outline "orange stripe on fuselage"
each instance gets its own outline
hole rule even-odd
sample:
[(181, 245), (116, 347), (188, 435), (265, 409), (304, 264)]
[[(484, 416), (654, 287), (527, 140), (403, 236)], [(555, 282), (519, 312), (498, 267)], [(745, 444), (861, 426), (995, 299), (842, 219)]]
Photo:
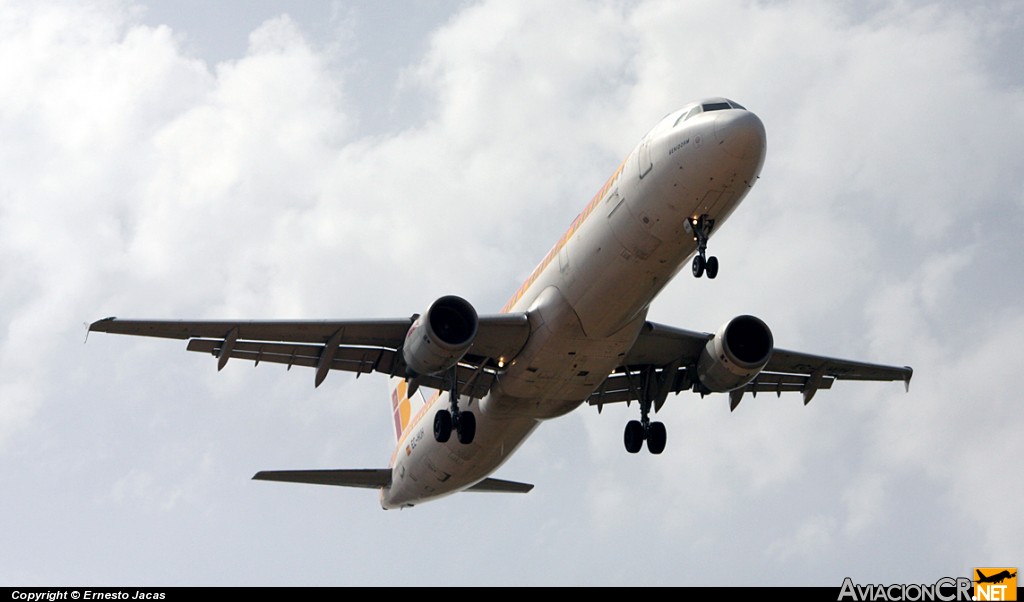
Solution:
[(616, 170), (578, 216), (574, 220), (568, 229), (526, 280), (504, 306), (500, 312), (507, 313), (519, 301), (543, 271), (558, 254), (568, 241), (601, 201), (620, 175), (628, 159), (628, 155)]

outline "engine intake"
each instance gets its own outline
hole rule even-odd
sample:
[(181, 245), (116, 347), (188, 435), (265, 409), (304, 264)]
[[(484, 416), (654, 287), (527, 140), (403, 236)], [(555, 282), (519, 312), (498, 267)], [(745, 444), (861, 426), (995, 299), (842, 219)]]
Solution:
[(440, 373), (456, 365), (471, 347), (477, 333), (478, 325), (478, 314), (468, 301), (456, 296), (444, 296), (433, 303), (426, 312), (416, 319), (406, 335), (402, 351), (405, 362), (412, 374), (426, 375)]
[(744, 386), (752, 380), (766, 365), (772, 353), (774, 343), (771, 331), (763, 321), (751, 315), (742, 315), (733, 319), (721, 327), (713, 338), (709, 340), (701, 354), (697, 366), (697, 375), (700, 382), (710, 392), (727, 392)]

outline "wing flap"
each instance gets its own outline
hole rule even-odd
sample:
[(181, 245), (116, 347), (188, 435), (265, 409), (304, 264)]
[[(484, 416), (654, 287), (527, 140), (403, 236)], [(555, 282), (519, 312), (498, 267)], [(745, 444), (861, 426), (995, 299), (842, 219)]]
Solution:
[[(230, 352), (231, 358), (252, 361), (256, 364), (264, 362), (294, 366), (317, 367), (324, 346), (243, 341), (235, 343)], [(401, 374), (402, 366), (399, 353), (392, 349), (360, 347), (339, 347), (334, 354), (330, 369), (363, 374), (374, 372)], [(494, 372), (481, 369), (482, 358), (475, 364), (459, 364), (456, 369), (460, 394), (477, 399), (484, 397), (494, 382)], [(209, 353), (215, 357), (219, 356), (224, 340), (194, 339), (188, 342), (187, 349), (196, 352)], [(418, 378), (419, 385), (440, 390), (446, 386), (442, 376), (425, 375)]]
[[(743, 388), (744, 391), (753, 393), (766, 392), (780, 393), (785, 392), (804, 392), (812, 380), (812, 376), (793, 374), (785, 374), (765, 372), (761, 372), (754, 379)], [(823, 376), (816, 389), (831, 389), (834, 378), (829, 376)]]
[[(254, 361), (255, 363), (266, 362), (315, 367), (324, 349), (324, 346), (315, 345), (244, 341), (235, 343), (230, 352), (232, 358)], [(331, 368), (350, 372), (367, 373), (375, 371), (390, 372), (396, 359), (396, 352), (390, 349), (366, 347), (346, 347), (338, 347), (333, 357)], [(188, 342), (187, 350), (212, 354), (216, 357), (220, 355), (224, 341), (208, 339), (193, 339)]]

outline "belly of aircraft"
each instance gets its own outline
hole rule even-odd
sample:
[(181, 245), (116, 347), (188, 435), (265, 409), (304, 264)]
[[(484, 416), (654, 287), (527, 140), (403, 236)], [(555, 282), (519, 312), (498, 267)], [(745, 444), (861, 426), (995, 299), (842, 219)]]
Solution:
[(392, 470), (392, 485), (382, 492), (382, 504), (386, 508), (396, 508), (414, 505), (463, 490), (486, 477), (503, 464), (539, 424), (538, 420), (519, 418), (496, 418), (480, 412), (476, 403), (461, 407), (476, 414), (477, 431), (473, 442), (467, 445), (458, 442), (454, 436), (444, 444), (434, 440), (432, 428), (434, 412), (447, 405), (447, 397), (442, 395), (436, 403), (415, 428), (396, 458)]

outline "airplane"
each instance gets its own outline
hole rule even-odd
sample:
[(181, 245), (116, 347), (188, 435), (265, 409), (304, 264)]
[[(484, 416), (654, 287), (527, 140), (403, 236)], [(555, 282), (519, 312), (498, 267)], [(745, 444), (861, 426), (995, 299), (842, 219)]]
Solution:
[(984, 575), (981, 570), (976, 570), (977, 574), (979, 578), (974, 582), (979, 583), (1001, 583), (1006, 579), (1014, 578), (1018, 574), (1015, 572), (1012, 573), (1008, 570), (1004, 570), (998, 573), (988, 576)]
[[(422, 313), (407, 318), (374, 320), (198, 321), (102, 319), (90, 325), (91, 331), (189, 340), (187, 350), (212, 354), (222, 370), (230, 358), (311, 367), (318, 387), (331, 370), (388, 374), (397, 443), (387, 469), (260, 471), (253, 479), (378, 489), (383, 509), (405, 508), (460, 492), (529, 492), (534, 485), (491, 477), (540, 424), (587, 404), (601, 410), (605, 404), (637, 401), (639, 417), (626, 423), (623, 440), (627, 452), (637, 454), (645, 444), (651, 454), (662, 454), (668, 440), (664, 423), (652, 420), (671, 394), (689, 391), (702, 395), (725, 392), (734, 411), (746, 394), (800, 392), (806, 405), (821, 389), (830, 389), (836, 380), (903, 381), (908, 389), (913, 369), (832, 358), (775, 348), (772, 331), (761, 319), (748, 315), (736, 316), (714, 333), (689, 331), (646, 320), (652, 300), (689, 261), (694, 278), (718, 276), (719, 260), (707, 252), (709, 241), (757, 182), (766, 154), (766, 129), (757, 115), (729, 98), (706, 98), (668, 114), (641, 139), (498, 314), (480, 315), (463, 297), (440, 296)], [(436, 391), (428, 400), (421, 387)]]

